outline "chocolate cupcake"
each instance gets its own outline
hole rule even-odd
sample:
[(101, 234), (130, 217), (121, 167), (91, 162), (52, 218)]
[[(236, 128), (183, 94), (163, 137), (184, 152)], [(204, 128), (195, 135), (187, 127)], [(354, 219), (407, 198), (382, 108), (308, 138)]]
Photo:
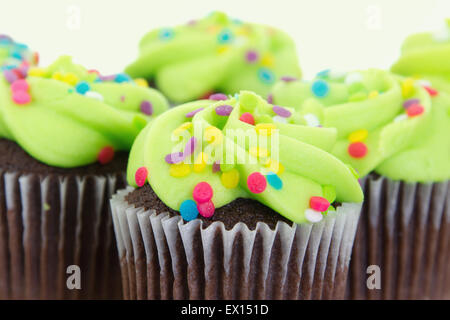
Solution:
[(128, 167), (128, 183), (132, 186), (118, 192), (111, 201), (113, 217), (121, 264), (124, 295), (127, 299), (343, 299), (350, 256), (363, 196), (362, 191), (353, 170), (326, 151), (335, 144), (336, 129), (315, 128), (299, 125), (299, 115), (292, 109), (273, 106), (255, 94), (245, 91), (230, 99), (222, 95), (223, 101), (204, 100), (188, 103), (166, 112), (140, 133), (131, 150)]
[(215, 92), (223, 92), (227, 94), (234, 94), (242, 90), (250, 90), (266, 97), (276, 80), (285, 77), (289, 79), (301, 77), (295, 45), (292, 39), (282, 31), (267, 26), (242, 22), (232, 18), (221, 12), (214, 12), (203, 19), (192, 21), (186, 24), (172, 28), (162, 28), (150, 31), (142, 39), (139, 46), (139, 57), (126, 68), (125, 72), (133, 77), (140, 77), (149, 80), (174, 103), (182, 103), (206, 97)]
[[(352, 257), (348, 297), (355, 299), (434, 299), (444, 298), (450, 287), (445, 282), (450, 276), (447, 266), (450, 261), (448, 250), (450, 223), (449, 189), (450, 167), (448, 160), (450, 156), (450, 96), (443, 92), (439, 92), (427, 82), (410, 78), (402, 78), (384, 71), (375, 70), (347, 73), (341, 73), (327, 70), (318, 74), (317, 78), (310, 82), (277, 83), (273, 95), (275, 103), (294, 107), (301, 112), (306, 122), (311, 125), (337, 128), (339, 139), (331, 152), (344, 162), (352, 165), (361, 175), (365, 198)], [(374, 273), (373, 269), (368, 266), (379, 267), (379, 272)], [(371, 282), (368, 286), (368, 278), (372, 273)]]
[(18, 79), (10, 79), (5, 76), (0, 79), (0, 184), (0, 299), (62, 299), (85, 298), (121, 298), (120, 281), (115, 281), (119, 270), (111, 220), (107, 201), (114, 192), (125, 185), (125, 171), (128, 152), (139, 131), (153, 118), (168, 108), (166, 99), (155, 90), (138, 86), (124, 74), (105, 77), (72, 63), (71, 57), (62, 57), (47, 68), (31, 68)]

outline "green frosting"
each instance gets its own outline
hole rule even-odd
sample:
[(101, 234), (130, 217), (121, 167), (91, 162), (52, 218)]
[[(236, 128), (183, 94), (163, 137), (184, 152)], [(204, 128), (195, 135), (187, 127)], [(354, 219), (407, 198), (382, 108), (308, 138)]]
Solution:
[[(125, 75), (103, 77), (80, 66), (73, 64), (70, 57), (63, 56), (46, 69), (31, 69), (24, 82), (28, 84), (28, 90), (15, 88), (4, 78), (0, 78), (0, 137), (15, 141), (34, 158), (48, 165), (66, 168), (84, 166), (97, 161), (100, 151), (107, 147), (111, 147), (115, 150), (129, 150), (135, 138), (149, 120), (168, 109), (168, 102), (158, 91), (137, 85)], [(22, 94), (28, 95), (29, 101), (18, 103), (14, 96), (14, 90), (23, 90)]]
[(253, 91), (265, 97), (277, 79), (283, 76), (300, 77), (301, 73), (298, 63), (295, 45), (290, 37), (284, 33), (273, 28), (261, 25), (245, 23), (232, 19), (223, 13), (215, 12), (206, 18), (173, 28), (165, 28), (152, 31), (145, 35), (141, 41), (139, 58), (125, 69), (132, 77), (142, 77), (155, 80), (157, 87), (171, 100), (175, 102), (184, 102), (198, 99), (212, 92), (223, 92), (229, 94), (234, 94), (244, 89)]
[[(373, 171), (392, 179), (422, 182), (447, 180), (450, 176), (450, 167), (448, 161), (450, 157), (450, 139), (449, 98), (444, 92), (431, 96), (422, 86), (422, 82), (398, 77), (384, 71), (372, 70), (342, 74), (327, 70), (318, 74), (317, 78), (310, 82), (280, 82), (275, 86), (273, 95), (275, 104), (294, 107), (309, 121), (310, 125), (321, 125), (338, 129), (338, 140), (331, 152), (344, 162), (352, 165), (363, 176)], [(359, 154), (360, 150), (354, 151), (350, 145), (364, 145), (367, 151)], [(415, 114), (413, 110), (420, 110)]]
[[(297, 223), (307, 222), (311, 197), (323, 197), (331, 203), (335, 200), (341, 202), (359, 202), (363, 200), (362, 191), (353, 170), (325, 150), (332, 147), (336, 139), (336, 130), (331, 128), (315, 128), (301, 125), (303, 120), (293, 109), (285, 108), (278, 110), (254, 93), (244, 91), (235, 97), (225, 101), (202, 100), (182, 105), (167, 112), (151, 123), (140, 133), (131, 150), (128, 169), (128, 183), (134, 187), (143, 186), (146, 178), (157, 195), (166, 205), (175, 210), (179, 210), (184, 201), (193, 199), (193, 190), (198, 183), (207, 182), (212, 188), (214, 193), (212, 200), (216, 208), (223, 206), (239, 197), (252, 198), (268, 206), (285, 217)], [(267, 182), (267, 186), (259, 193), (252, 188), (251, 175), (259, 172)], [(167, 161), (171, 154), (181, 153), (178, 161)], [(250, 113), (255, 125), (245, 119)], [(142, 169), (146, 175), (142, 180)], [(192, 117), (187, 116), (193, 113), (198, 112)]]

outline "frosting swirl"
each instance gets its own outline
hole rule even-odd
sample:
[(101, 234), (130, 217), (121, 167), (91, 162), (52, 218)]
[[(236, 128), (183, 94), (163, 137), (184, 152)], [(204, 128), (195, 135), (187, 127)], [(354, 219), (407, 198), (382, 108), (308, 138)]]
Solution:
[(333, 209), (329, 204), (335, 202), (361, 202), (363, 198), (357, 179), (351, 169), (325, 150), (331, 148), (336, 138), (336, 130), (331, 128), (315, 128), (300, 125), (299, 115), (292, 109), (271, 105), (255, 94), (245, 91), (235, 97), (220, 101), (204, 100), (188, 103), (168, 111), (146, 127), (138, 136), (131, 151), (128, 168), (128, 181), (131, 186), (142, 187), (147, 181), (161, 200), (169, 207), (180, 212), (186, 221), (194, 219), (198, 214), (207, 217), (214, 213), (214, 208), (223, 206), (239, 197), (256, 199), (296, 223), (320, 221), (323, 213)]
[(168, 103), (162, 95), (155, 90), (137, 85), (124, 74), (104, 77), (93, 71), (88, 71), (81, 66), (73, 64), (70, 57), (63, 56), (46, 69), (33, 68), (21, 79), (15, 80), (11, 83), (4, 77), (0, 79), (0, 137), (15, 141), (28, 153), (36, 159), (48, 165), (65, 168), (84, 166), (96, 162), (107, 163), (112, 159), (115, 150), (129, 150), (137, 134), (152, 118), (168, 109)]
[(125, 69), (133, 77), (142, 77), (154, 79), (158, 88), (171, 100), (175, 102), (184, 102), (199, 99), (215, 91), (233, 94), (243, 89), (254, 91), (262, 96), (266, 96), (277, 79), (283, 76), (300, 77), (301, 73), (299, 68), (295, 45), (289, 36), (282, 32), (270, 27), (233, 20), (223, 13), (215, 12), (206, 18), (173, 28), (165, 28), (152, 31), (145, 35), (140, 43), (140, 54), (138, 59)]

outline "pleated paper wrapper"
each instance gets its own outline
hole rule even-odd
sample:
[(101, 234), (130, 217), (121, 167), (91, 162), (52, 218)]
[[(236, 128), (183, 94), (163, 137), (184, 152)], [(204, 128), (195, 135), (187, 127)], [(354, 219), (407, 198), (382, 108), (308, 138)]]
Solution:
[[(109, 199), (116, 190), (126, 185), (124, 173), (103, 176), (88, 176), (84, 177), (51, 175), (43, 176), (33, 174), (23, 175), (13, 172), (4, 172), (0, 171), (0, 299), (121, 299), (121, 291), (120, 272), (109, 205)], [(69, 266), (76, 266), (80, 269), (73, 269)], [(77, 278), (69, 278), (72, 274)]]
[[(446, 182), (425, 184), (421, 183), (407, 183), (370, 175), (362, 181), (365, 198), (353, 251), (349, 281), (348, 299), (450, 299), (450, 182)], [(366, 270), (370, 266), (380, 267), (378, 271)], [(378, 284), (373, 276), (379, 276)], [(370, 276), (369, 287), (367, 281)]]
[(125, 299), (182, 299), (209, 300), (236, 299), (244, 300), (277, 299), (342, 299), (345, 294), (349, 262), (359, 216), (361, 204), (344, 204), (338, 208), (335, 214), (330, 214), (319, 223), (290, 226), (282, 221), (277, 224), (275, 230), (271, 230), (266, 223), (258, 223), (255, 230), (251, 231), (242, 223), (236, 224), (232, 230), (226, 230), (223, 222), (215, 222), (204, 229), (199, 218), (186, 224), (179, 215), (171, 217), (167, 213), (136, 208), (128, 203), (124, 197), (134, 189), (120, 190), (111, 201), (114, 225), (122, 273), (122, 280)]

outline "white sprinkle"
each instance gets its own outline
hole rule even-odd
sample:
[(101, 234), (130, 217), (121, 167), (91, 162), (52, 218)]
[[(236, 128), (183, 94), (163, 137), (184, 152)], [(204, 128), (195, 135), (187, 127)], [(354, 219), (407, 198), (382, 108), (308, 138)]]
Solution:
[(316, 127), (320, 126), (320, 122), (318, 117), (315, 114), (309, 113), (303, 116), (308, 126), (315, 127)]
[(395, 117), (393, 121), (396, 122), (402, 121), (407, 119), (408, 117), (406, 113), (402, 113), (404, 114), (400, 114), (399, 116)]
[(350, 85), (355, 83), (359, 83), (362, 82), (363, 78), (362, 74), (358, 72), (353, 72), (348, 74), (345, 79), (345, 83), (346, 85)]
[(431, 82), (427, 80), (417, 80), (416, 83), (418, 86), (422, 86), (423, 88), (423, 86), (430, 87), (432, 86)]
[(96, 99), (100, 101), (104, 101), (104, 100), (103, 96), (99, 93), (94, 91), (89, 91), (85, 93), (85, 97), (86, 96), (90, 98)]
[(323, 216), (321, 212), (314, 210), (310, 208), (305, 210), (305, 216), (307, 220), (313, 223), (315, 223), (320, 222), (323, 218)]
[(274, 116), (273, 119), (272, 117), (273, 121), (281, 123), (287, 123), (287, 118), (282, 117), (277, 115), (278, 116)]

